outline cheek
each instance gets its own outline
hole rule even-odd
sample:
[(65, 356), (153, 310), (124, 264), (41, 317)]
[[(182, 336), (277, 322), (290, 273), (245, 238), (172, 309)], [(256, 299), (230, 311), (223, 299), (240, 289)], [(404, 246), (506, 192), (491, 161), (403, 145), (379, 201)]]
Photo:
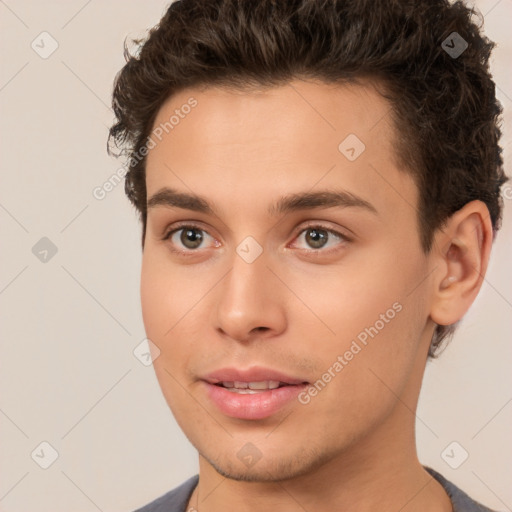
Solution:
[(144, 253), (141, 272), (140, 292), (142, 316), (146, 335), (160, 350), (159, 356), (153, 361), (153, 365), (164, 394), (173, 387), (173, 381), (167, 373), (176, 374), (176, 365), (185, 361), (186, 357), (186, 345), (175, 342), (177, 335), (186, 323), (186, 313), (190, 308), (186, 295), (186, 287), (178, 273), (173, 273), (168, 265), (162, 264), (157, 256), (148, 251)]
[(145, 249), (142, 262), (140, 288), (142, 314), (146, 335), (160, 350), (159, 355), (153, 360), (153, 367), (159, 384), (164, 397), (172, 411), (181, 418), (180, 410), (187, 405), (187, 393), (180, 384), (183, 380), (183, 370), (186, 366), (189, 356), (187, 349), (187, 344), (176, 343), (177, 336), (184, 324), (180, 319), (185, 320), (184, 300), (185, 290), (183, 281), (179, 273), (173, 273), (171, 267), (155, 252)]
[(179, 266), (170, 262), (163, 251), (149, 250), (143, 255), (140, 286), (142, 317), (147, 337), (157, 345), (160, 350), (160, 356), (154, 361), (155, 371), (164, 367), (174, 375), (183, 374), (187, 367), (190, 357), (199, 350), (198, 344), (203, 337), (199, 331), (204, 328), (207, 311), (205, 307), (205, 296), (214, 284), (215, 276), (199, 275), (193, 266)]
[(366, 255), (359, 255), (358, 261), (350, 266), (350, 272), (333, 273), (331, 280), (323, 282), (322, 294), (316, 294), (317, 299), (311, 309), (323, 311), (321, 317), (335, 333), (330, 342), (315, 345), (315, 356), (322, 360), (325, 371), (334, 364), (338, 356), (342, 356), (344, 368), (338, 373), (346, 375), (340, 381), (348, 379), (356, 397), (366, 389), (369, 397), (376, 397), (386, 392), (386, 388), (377, 378), (381, 377), (393, 389), (406, 379), (410, 372), (420, 346), (427, 316), (423, 287), (417, 285), (425, 279), (426, 269), (419, 255), (396, 251), (375, 251)]
[(164, 311), (167, 299), (165, 290), (167, 290), (168, 283), (165, 277), (166, 275), (157, 265), (147, 248), (142, 261), (140, 289), (142, 316), (147, 336), (156, 342), (162, 335), (164, 327)]
[[(408, 315), (417, 316), (421, 309), (417, 303), (422, 291), (411, 293), (420, 281), (421, 267), (414, 259), (403, 254), (375, 250), (367, 253), (360, 253), (350, 261), (346, 261), (343, 266), (322, 278), (320, 284), (317, 276), (311, 276), (308, 283), (303, 283), (303, 297), (309, 301), (313, 310), (321, 312), (320, 316), (335, 333), (336, 338), (342, 345), (358, 337), (363, 341), (372, 334), (379, 338), (385, 338), (386, 334), (403, 328), (403, 324)], [(307, 295), (307, 289), (316, 291)]]
[(151, 338), (150, 333), (157, 339), (163, 340), (172, 337), (172, 330), (174, 325), (179, 326), (180, 319), (187, 315), (204, 292), (204, 287), (199, 279), (194, 279), (193, 272), (185, 267), (180, 267), (171, 264), (162, 252), (149, 248), (144, 254), (142, 262), (140, 290), (142, 314), (147, 335)]

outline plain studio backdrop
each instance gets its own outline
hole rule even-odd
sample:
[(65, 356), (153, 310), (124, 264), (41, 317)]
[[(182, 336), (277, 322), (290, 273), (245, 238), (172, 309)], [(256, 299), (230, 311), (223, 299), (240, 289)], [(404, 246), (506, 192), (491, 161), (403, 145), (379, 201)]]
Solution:
[[(1, 332), (0, 385), (0, 510), (7, 512), (60, 512), (129, 511), (159, 496), (198, 471), (197, 454), (175, 422), (163, 398), (151, 366), (145, 366), (143, 352), (145, 336), (140, 309), (139, 278), (141, 260), (139, 223), (120, 183), (99, 199), (93, 192), (116, 174), (122, 163), (105, 154), (107, 131), (113, 120), (110, 102), (113, 79), (124, 63), (122, 53), (125, 36), (141, 36), (161, 19), (168, 1), (55, 1), (1, 0), (0, 5), (0, 35), (2, 45), (0, 83), (2, 185), (0, 189), (1, 256), (0, 277)], [(511, 463), (512, 388), (510, 384), (512, 296), (512, 183), (505, 188), (505, 209), (502, 229), (493, 248), (490, 266), (481, 292), (450, 345), (438, 360), (428, 364), (417, 416), (417, 437), (420, 460), (443, 474), (476, 499), (497, 510), (512, 510)], [(498, 97), (505, 109), (502, 145), (509, 175), (511, 151), (512, 80), (510, 75), (512, 0), (480, 0), (474, 3), (485, 16), (485, 33), (498, 44), (492, 62)]]

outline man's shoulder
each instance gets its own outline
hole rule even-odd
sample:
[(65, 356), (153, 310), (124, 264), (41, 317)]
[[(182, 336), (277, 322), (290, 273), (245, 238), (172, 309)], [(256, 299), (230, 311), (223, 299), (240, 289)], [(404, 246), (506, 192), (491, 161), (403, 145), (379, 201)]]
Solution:
[(198, 475), (195, 475), (187, 480), (177, 487), (144, 506), (134, 511), (135, 512), (186, 512), (186, 506), (191, 494), (198, 482)]
[(445, 477), (430, 467), (424, 466), (425, 470), (441, 484), (452, 501), (453, 508), (453, 512), (497, 512), (490, 509), (472, 499), (463, 491), (454, 484), (446, 479)]

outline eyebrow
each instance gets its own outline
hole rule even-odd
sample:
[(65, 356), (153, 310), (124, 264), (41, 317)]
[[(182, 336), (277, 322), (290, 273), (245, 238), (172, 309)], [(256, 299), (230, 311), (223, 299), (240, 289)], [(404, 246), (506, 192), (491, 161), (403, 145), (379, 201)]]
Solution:
[[(321, 191), (295, 193), (280, 197), (275, 203), (271, 204), (267, 210), (268, 215), (275, 216), (295, 211), (323, 208), (330, 208), (334, 207), (341, 208), (353, 207), (362, 209), (378, 215), (376, 208), (366, 200), (350, 192), (342, 190), (319, 190)], [(218, 216), (214, 206), (204, 197), (194, 194), (179, 191), (165, 187), (156, 192), (147, 202), (147, 208), (164, 207), (171, 207), (189, 210), (210, 215)]]

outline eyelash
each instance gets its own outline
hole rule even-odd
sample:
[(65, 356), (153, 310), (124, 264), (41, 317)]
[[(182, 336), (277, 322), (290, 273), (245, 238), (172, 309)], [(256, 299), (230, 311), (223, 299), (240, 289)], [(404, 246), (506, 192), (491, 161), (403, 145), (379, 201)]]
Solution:
[[(302, 227), (295, 236), (295, 238), (310, 229), (318, 229), (326, 232), (340, 239), (341, 241), (339, 245), (352, 241), (352, 239), (345, 235), (339, 232), (317, 223), (312, 223)], [(169, 240), (173, 234), (182, 230), (185, 228), (190, 228), (205, 233), (208, 232), (198, 225), (190, 222), (185, 222), (173, 227), (173, 229), (167, 232), (161, 240), (165, 241)], [(342, 249), (338, 247), (325, 250), (321, 249), (298, 249), (309, 254), (316, 253), (316, 254), (329, 255)], [(194, 257), (200, 249), (191, 249), (183, 250), (175, 249), (171, 247), (171, 251), (180, 255), (187, 257)]]

